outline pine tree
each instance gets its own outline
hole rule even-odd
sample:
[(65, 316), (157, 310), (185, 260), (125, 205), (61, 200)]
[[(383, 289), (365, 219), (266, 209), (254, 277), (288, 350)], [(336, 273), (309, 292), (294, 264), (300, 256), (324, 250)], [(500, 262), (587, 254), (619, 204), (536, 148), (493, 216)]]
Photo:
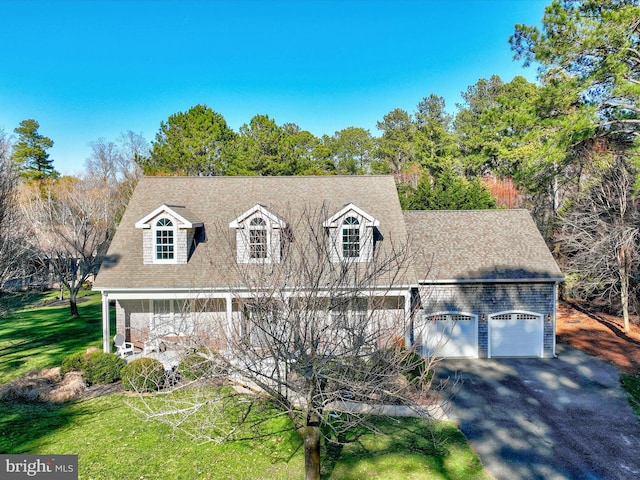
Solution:
[(56, 178), (58, 175), (53, 166), (53, 161), (45, 151), (53, 147), (54, 142), (49, 138), (42, 135), (38, 132), (40, 125), (35, 119), (28, 119), (20, 122), (20, 126), (13, 131), (18, 134), (19, 139), (14, 147), (12, 158), (18, 166), (21, 176), (28, 181), (32, 181), (43, 180), (49, 178)]

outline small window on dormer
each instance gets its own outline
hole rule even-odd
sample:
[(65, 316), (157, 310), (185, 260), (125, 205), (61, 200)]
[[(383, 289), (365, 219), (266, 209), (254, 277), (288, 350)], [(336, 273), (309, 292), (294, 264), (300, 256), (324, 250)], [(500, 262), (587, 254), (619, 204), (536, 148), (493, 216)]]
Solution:
[(286, 222), (258, 203), (229, 223), (229, 227), (236, 230), (236, 262), (241, 263), (266, 264), (280, 262), (283, 245), (283, 238), (281, 232), (287, 228)]
[(323, 222), (323, 227), (328, 228), (328, 240), (330, 244), (330, 262), (339, 262), (345, 260), (356, 262), (368, 262), (372, 260), (377, 239), (376, 234), (379, 222), (376, 218), (350, 202)]
[(360, 223), (358, 219), (354, 217), (346, 217), (343, 223), (342, 230), (342, 238), (343, 258), (357, 258), (360, 254)]
[(184, 206), (169, 206), (163, 204), (136, 222), (134, 228), (142, 230), (142, 259), (144, 265), (163, 264), (186, 264), (197, 247), (198, 238), (203, 232), (204, 224)]
[(255, 217), (250, 221), (249, 230), (249, 253), (251, 259), (263, 259), (267, 258), (268, 250), (267, 227), (265, 220), (260, 217)]
[(156, 224), (155, 236), (156, 256), (156, 260), (173, 260), (175, 253), (175, 247), (174, 226), (172, 221), (167, 218), (160, 218)]

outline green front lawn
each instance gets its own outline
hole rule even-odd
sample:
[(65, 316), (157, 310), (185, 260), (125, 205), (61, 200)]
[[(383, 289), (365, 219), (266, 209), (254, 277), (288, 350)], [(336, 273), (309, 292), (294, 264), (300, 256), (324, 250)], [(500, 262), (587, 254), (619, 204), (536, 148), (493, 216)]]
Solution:
[[(125, 402), (133, 398), (116, 394), (64, 405), (35, 405), (4, 403), (0, 415), (0, 453), (63, 454), (79, 454), (79, 479), (120, 479), (124, 478), (147, 479), (300, 479), (303, 471), (304, 454), (299, 436), (289, 429), (282, 432), (282, 419), (271, 421), (271, 427), (281, 433), (257, 439), (219, 444), (210, 443), (198, 444), (185, 434), (164, 424), (140, 419)], [(470, 450), (464, 438), (454, 426), (444, 423), (432, 428), (424, 421), (416, 419), (380, 419), (375, 423), (385, 435), (360, 432), (351, 436), (351, 442), (341, 446), (331, 445), (323, 451), (323, 479), (488, 479), (476, 457)]]
[[(278, 433), (251, 439), (219, 444), (194, 442), (191, 437), (166, 425), (139, 417), (127, 403), (136, 402), (137, 398), (118, 393), (93, 399), (59, 404), (33, 404), (6, 402), (0, 404), (0, 453), (63, 454), (79, 454), (79, 479), (246, 479), (300, 479), (303, 475), (304, 454), (300, 438), (283, 416), (268, 421), (265, 428)], [(323, 449), (323, 479), (489, 479), (460, 432), (450, 423), (430, 423), (417, 419), (377, 419), (373, 421), (382, 434), (356, 430), (340, 445), (328, 444)], [(88, 299), (79, 305), (81, 318), (71, 318), (67, 304), (58, 306), (39, 306), (53, 298), (55, 294), (39, 294), (29, 300), (34, 303), (0, 319), (0, 383), (5, 383), (36, 369), (58, 366), (66, 355), (94, 346), (101, 347), (101, 307), (99, 294), (84, 292)]]
[(24, 294), (21, 296), (7, 295), (1, 299), (5, 302), (11, 302), (13, 306), (20, 304), (19, 300), (26, 297), (28, 301), (22, 308), (0, 317), (0, 385), (20, 377), (32, 370), (58, 366), (64, 357), (71, 353), (85, 350), (89, 347), (102, 347), (101, 295), (97, 292), (81, 291), (78, 301), (80, 318), (73, 318), (70, 313), (68, 300), (57, 306), (39, 306), (54, 303), (58, 292)]

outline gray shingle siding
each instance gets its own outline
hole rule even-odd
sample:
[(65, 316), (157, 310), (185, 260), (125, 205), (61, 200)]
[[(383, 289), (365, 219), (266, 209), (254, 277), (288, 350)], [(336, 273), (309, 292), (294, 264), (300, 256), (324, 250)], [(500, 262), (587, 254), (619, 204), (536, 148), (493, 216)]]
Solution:
[[(477, 315), (479, 320), (478, 325), (478, 356), (485, 359), (488, 355), (488, 322), (489, 316), (501, 312), (525, 311), (542, 315), (544, 324), (543, 354), (547, 359), (555, 354), (555, 309), (556, 287), (554, 283), (468, 283), (464, 284), (430, 285), (420, 287), (420, 295), (424, 314), (439, 312), (463, 312)], [(551, 315), (551, 321), (547, 321), (547, 315)]]
[(142, 237), (143, 235), (143, 264), (148, 265), (153, 264), (155, 253), (154, 251), (155, 249), (153, 234), (152, 230), (148, 229), (143, 230)]
[(175, 246), (175, 264), (186, 264), (188, 257), (188, 253), (191, 243), (189, 240), (189, 236), (192, 240), (193, 236), (193, 232), (188, 229), (183, 229), (179, 228), (176, 233)]

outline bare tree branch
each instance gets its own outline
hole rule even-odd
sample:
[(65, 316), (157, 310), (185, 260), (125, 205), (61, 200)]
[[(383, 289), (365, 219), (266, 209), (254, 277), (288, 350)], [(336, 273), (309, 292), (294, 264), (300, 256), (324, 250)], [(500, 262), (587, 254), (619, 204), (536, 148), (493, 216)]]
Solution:
[(30, 241), (26, 224), (18, 206), (18, 196), (19, 178), (17, 169), (10, 157), (10, 142), (4, 131), (0, 130), (0, 290), (14, 286), (22, 286), (23, 278), (26, 273), (25, 264), (31, 256), (33, 246)]
[[(193, 324), (190, 335), (176, 336), (176, 344), (170, 346), (183, 355), (179, 374), (187, 358), (198, 360), (198, 374), (194, 380), (176, 379), (164, 393), (153, 398), (141, 397), (142, 407), (137, 407), (148, 416), (188, 430), (198, 438), (219, 441), (244, 435), (249, 431), (260, 432), (260, 423), (267, 417), (287, 415), (304, 440), (306, 464), (305, 479), (319, 478), (320, 440), (339, 441), (345, 431), (360, 425), (376, 430), (369, 420), (371, 412), (387, 414), (381, 406), (391, 404), (425, 417), (430, 417), (430, 405), (427, 401), (434, 358), (424, 358), (412, 349), (403, 347), (409, 317), (406, 311), (407, 271), (411, 260), (406, 241), (398, 245), (388, 244), (376, 249), (371, 261), (336, 260), (323, 220), (330, 217), (328, 212), (302, 208), (302, 214), (285, 216), (289, 222), (279, 245), (280, 261), (231, 262), (227, 265), (211, 265), (226, 271), (233, 307), (232, 318), (222, 322), (214, 322), (199, 313), (206, 311), (206, 297), (185, 303), (182, 318), (189, 318)], [(235, 238), (230, 237), (228, 225), (221, 225), (207, 233), (229, 239), (223, 257), (236, 259)]]
[(110, 186), (99, 178), (88, 176), (83, 178), (65, 177), (55, 182), (35, 183), (26, 187), (26, 194), (23, 203), (23, 210), (28, 218), (47, 264), (51, 267), (57, 280), (69, 290), (71, 314), (78, 316), (76, 297), (83, 284), (97, 272), (107, 248), (115, 228), (114, 217), (118, 207), (117, 202), (118, 197), (113, 195)]
[(606, 299), (610, 303), (620, 303), (623, 315), (625, 332), (629, 330), (629, 305), (631, 293), (631, 277), (640, 264), (640, 217), (638, 198), (634, 196), (635, 172), (623, 156), (617, 156), (600, 180), (595, 183), (576, 200), (574, 207), (569, 214), (562, 218), (562, 227), (559, 239), (561, 243), (568, 271), (576, 277), (576, 288), (586, 296)]

